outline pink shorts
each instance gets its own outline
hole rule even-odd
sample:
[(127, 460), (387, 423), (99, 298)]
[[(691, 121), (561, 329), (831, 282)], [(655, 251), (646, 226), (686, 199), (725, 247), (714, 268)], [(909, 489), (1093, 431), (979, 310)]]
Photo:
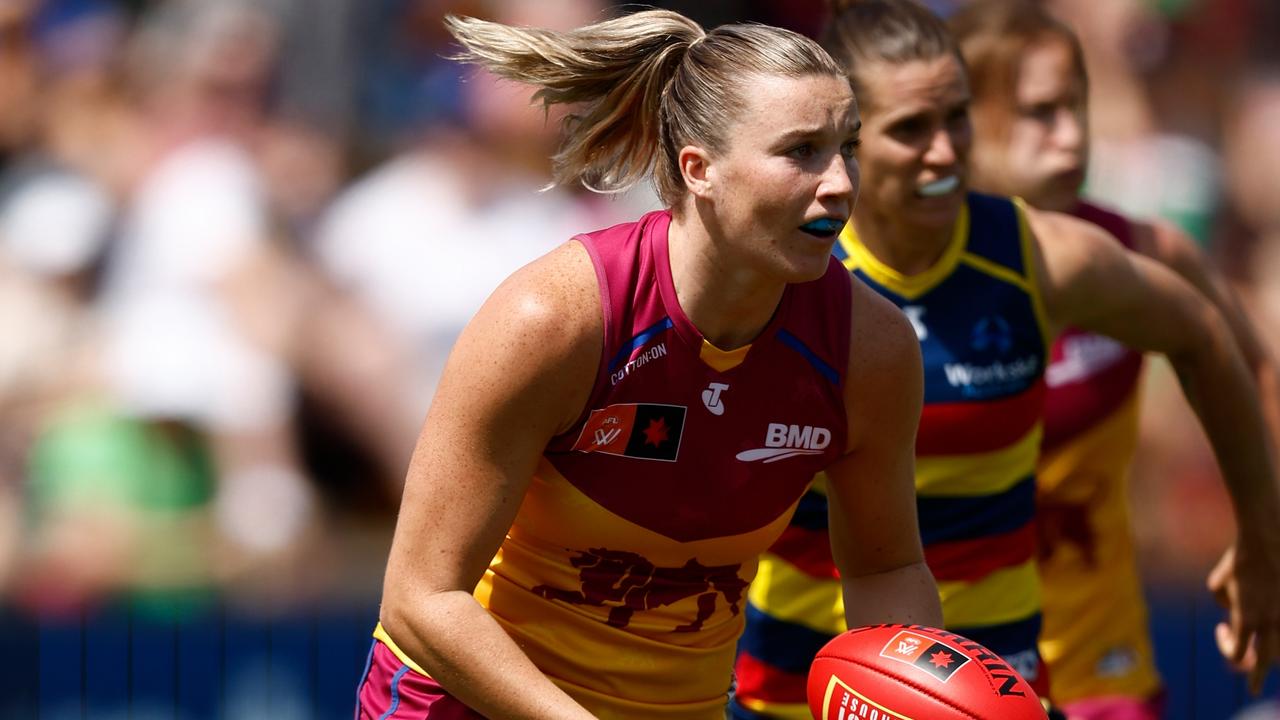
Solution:
[(358, 689), (355, 720), (484, 720), (483, 716), (470, 709), (448, 693), (435, 681), (416, 672), (400, 661), (390, 649), (380, 641), (374, 640), (367, 667)]
[(1092, 698), (1066, 704), (1061, 707), (1070, 720), (1158, 720), (1163, 717), (1165, 703), (1164, 694), (1161, 693), (1154, 697), (1145, 699), (1141, 698), (1116, 696)]

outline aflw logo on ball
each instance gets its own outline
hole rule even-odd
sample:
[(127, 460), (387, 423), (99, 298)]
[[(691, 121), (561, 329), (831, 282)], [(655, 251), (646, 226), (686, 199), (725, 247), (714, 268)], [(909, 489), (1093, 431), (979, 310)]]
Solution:
[(907, 631), (902, 631), (895, 635), (880, 652), (881, 657), (892, 659), (911, 665), (926, 672), (942, 682), (947, 682), (956, 671), (970, 661), (969, 657), (957, 649), (928, 637)]
[(764, 447), (746, 450), (737, 454), (736, 458), (741, 461), (750, 462), (760, 460), (766, 463), (774, 462), (795, 456), (819, 454), (830, 445), (831, 433), (829, 429), (815, 426), (775, 423), (768, 423)]

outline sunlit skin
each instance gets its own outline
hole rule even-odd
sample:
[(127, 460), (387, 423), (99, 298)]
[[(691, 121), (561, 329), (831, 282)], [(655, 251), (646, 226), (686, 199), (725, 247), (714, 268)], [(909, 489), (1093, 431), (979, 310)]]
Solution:
[[(925, 271), (937, 260), (946, 245), (965, 197), (972, 132), (968, 115), (970, 92), (967, 77), (957, 57), (946, 55), (935, 59), (898, 64), (872, 63), (858, 74), (864, 84), (862, 144), (856, 153), (866, 190), (853, 215), (862, 240), (877, 257), (907, 275)], [(955, 183), (940, 195), (926, 196), (929, 188), (954, 177)]]
[(1062, 39), (1047, 37), (1024, 50), (1010, 107), (1005, 98), (994, 97), (975, 108), (974, 125), (979, 141), (972, 161), (975, 185), (1022, 196), (1039, 209), (1068, 212), (1076, 204), (1078, 192), (1085, 175), (1089, 145), (1086, 108), (1086, 88), (1069, 46)]
[[(679, 163), (690, 192), (672, 224), (670, 235), (673, 278), (683, 309), (705, 335), (724, 348), (747, 343), (770, 318), (787, 283), (812, 281), (825, 274), (839, 226), (850, 217), (860, 182), (854, 152), (859, 136), (859, 110), (848, 82), (842, 77), (816, 75), (797, 78), (773, 75), (761, 75), (742, 81), (750, 90), (727, 125), (725, 146), (718, 150), (690, 145), (680, 150)], [(727, 300), (757, 320), (721, 334), (712, 318), (723, 313), (703, 303), (723, 305)], [(836, 222), (831, 233), (816, 237), (800, 228), (820, 218)]]

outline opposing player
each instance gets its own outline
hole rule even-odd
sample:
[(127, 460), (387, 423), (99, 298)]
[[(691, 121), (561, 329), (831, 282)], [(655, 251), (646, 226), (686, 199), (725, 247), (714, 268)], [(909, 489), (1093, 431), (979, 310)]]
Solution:
[[(1035, 474), (1041, 436), (1049, 341), (1064, 327), (1078, 327), (1112, 336), (1133, 347), (1165, 353), (1174, 365), (1218, 456), (1251, 549), (1250, 556), (1236, 555), (1240, 617), (1236, 638), (1261, 637), (1260, 661), (1271, 659), (1280, 574), (1280, 543), (1270, 519), (1278, 510), (1273, 468), (1254, 385), (1226, 321), (1190, 284), (1160, 264), (1123, 250), (1113, 237), (1076, 218), (1027, 208), (1019, 201), (967, 192), (970, 88), (957, 46), (940, 19), (913, 0), (840, 1), (823, 43), (850, 71), (863, 119), (862, 144), (857, 152), (864, 191), (838, 247), (852, 272), (902, 309), (914, 325), (924, 358), (925, 404), (918, 436), (916, 475), (918, 513), (928, 564), (937, 579), (947, 627), (994, 650), (1045, 694), (1049, 683), (1036, 647), (1042, 619), (1035, 553)], [(764, 560), (749, 594), (748, 627), (741, 643), (734, 711), (738, 717), (806, 717), (802, 682), (808, 661), (827, 639), (843, 629), (839, 575), (826, 548), (825, 499), (817, 492), (806, 496), (792, 524)]]
[[(1050, 670), (1053, 696), (1073, 718), (1160, 718), (1160, 682), (1154, 662), (1126, 504), (1126, 475), (1137, 444), (1140, 354), (1109, 339), (1069, 329), (1056, 340), (1048, 373), (1043, 455), (1038, 470), (1038, 521), (1044, 621), (1040, 646)], [(973, 79), (974, 122), (973, 185), (991, 191), (1022, 196), (1035, 208), (1069, 213), (1105, 228), (1129, 249), (1166, 265), (1191, 283), (1222, 312), (1256, 377), (1269, 419), (1278, 417), (1275, 369), (1221, 279), (1214, 278), (1191, 240), (1169, 224), (1133, 221), (1078, 197), (1088, 158), (1087, 82), (1080, 44), (1073, 33), (1031, 0), (976, 0), (949, 19)], [(1251, 667), (1256, 685), (1266, 667)]]
[(912, 500), (913, 446), (921, 399), (919, 350), (907, 320), (830, 258), (837, 234), (849, 218), (857, 189), (858, 110), (845, 73), (816, 43), (790, 32), (759, 25), (726, 25), (709, 33), (676, 13), (649, 10), (563, 34), (456, 18), (447, 21), (470, 61), (540, 88), (535, 97), (549, 103), (582, 103), (556, 159), (558, 180), (613, 191), (651, 175), (668, 210), (574, 239), (515, 274), (497, 290), (460, 338), (440, 383), (410, 468), (385, 581), (380, 623), (359, 697), (360, 718), (723, 718), (744, 602), (759, 554), (780, 535), (815, 472), (826, 470), (842, 577), (850, 598), (846, 622), (941, 622), (935, 584), (924, 564)]

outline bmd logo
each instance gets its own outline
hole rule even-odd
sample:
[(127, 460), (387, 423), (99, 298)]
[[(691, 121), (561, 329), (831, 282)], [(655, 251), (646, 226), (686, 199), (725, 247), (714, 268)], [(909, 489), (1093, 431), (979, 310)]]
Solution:
[(746, 450), (735, 455), (738, 460), (746, 462), (761, 461), (769, 463), (800, 455), (812, 455), (819, 454), (830, 445), (831, 436), (830, 429), (805, 425), (770, 423), (767, 428), (764, 447)]

